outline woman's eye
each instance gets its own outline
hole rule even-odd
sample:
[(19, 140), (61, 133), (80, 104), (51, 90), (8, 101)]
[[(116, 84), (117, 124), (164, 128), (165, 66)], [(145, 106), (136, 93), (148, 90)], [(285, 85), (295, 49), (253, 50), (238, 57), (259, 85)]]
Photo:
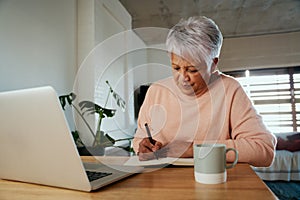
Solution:
[(173, 67), (173, 69), (177, 71), (180, 70), (180, 67)]
[(196, 69), (188, 69), (187, 71), (191, 73), (195, 73), (199, 71)]

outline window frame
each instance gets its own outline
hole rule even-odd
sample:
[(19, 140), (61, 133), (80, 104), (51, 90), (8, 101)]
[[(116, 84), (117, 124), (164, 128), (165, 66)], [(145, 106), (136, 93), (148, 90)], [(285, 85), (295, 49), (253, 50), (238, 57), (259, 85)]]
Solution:
[[(296, 91), (300, 92), (300, 86), (299, 88), (295, 88), (295, 84), (294, 75), (296, 74), (300, 74), (300, 66), (295, 66), (297, 67), (289, 67), (273, 68), (253, 69), (248, 69), (240, 70), (224, 72), (226, 74), (236, 78), (238, 81), (238, 79), (246, 76), (246, 71), (249, 70), (250, 74), (250, 78), (252, 76), (263, 76), (276, 75), (280, 75), (284, 74), (289, 76), (289, 85), (290, 83), (289, 93), (290, 99), (287, 100), (287, 103), (290, 104), (291, 108), (291, 112), (287, 114), (291, 115), (292, 128), (293, 132), (295, 132), (300, 131), (300, 123), (298, 126), (297, 121), (297, 114), (300, 115), (300, 109), (297, 113), (296, 106), (297, 102), (299, 105), (300, 101), (300, 96), (297, 100), (296, 95)], [(249, 98), (253, 101), (254, 107), (259, 106), (254, 103), (253, 99), (249, 96)], [(300, 83), (298, 79), (297, 83)], [(264, 100), (267, 101), (269, 100)], [(282, 132), (277, 132), (280, 133)]]

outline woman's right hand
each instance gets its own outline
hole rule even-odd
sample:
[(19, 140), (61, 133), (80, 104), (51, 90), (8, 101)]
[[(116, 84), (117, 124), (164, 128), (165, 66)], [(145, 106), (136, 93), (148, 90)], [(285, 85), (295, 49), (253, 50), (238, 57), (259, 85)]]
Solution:
[(162, 147), (162, 143), (155, 140), (153, 141), (156, 143), (152, 144), (149, 139), (150, 138), (143, 138), (139, 144), (139, 148), (138, 152), (139, 160), (143, 161), (148, 160), (155, 159), (158, 157), (156, 156), (163, 157), (165, 156), (159, 151)]

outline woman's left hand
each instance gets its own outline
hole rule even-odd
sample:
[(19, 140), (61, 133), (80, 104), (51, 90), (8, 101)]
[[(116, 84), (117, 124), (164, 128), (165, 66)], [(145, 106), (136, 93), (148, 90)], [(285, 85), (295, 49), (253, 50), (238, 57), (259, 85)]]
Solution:
[(166, 145), (161, 149), (164, 149), (166, 152), (168, 157), (181, 158), (179, 157), (184, 158), (193, 157), (193, 143), (191, 142), (176, 141), (172, 141), (172, 142)]

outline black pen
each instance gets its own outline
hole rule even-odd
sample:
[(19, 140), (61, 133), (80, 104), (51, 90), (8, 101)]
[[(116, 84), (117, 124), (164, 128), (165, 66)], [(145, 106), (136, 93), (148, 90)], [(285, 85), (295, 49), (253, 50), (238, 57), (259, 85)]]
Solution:
[[(152, 137), (151, 134), (150, 130), (147, 123), (145, 123), (146, 133), (147, 131), (148, 139), (149, 139), (151, 144), (155, 145), (155, 142)], [(157, 152), (153, 152), (156, 158), (157, 160), (158, 158), (158, 157), (156, 153)]]

